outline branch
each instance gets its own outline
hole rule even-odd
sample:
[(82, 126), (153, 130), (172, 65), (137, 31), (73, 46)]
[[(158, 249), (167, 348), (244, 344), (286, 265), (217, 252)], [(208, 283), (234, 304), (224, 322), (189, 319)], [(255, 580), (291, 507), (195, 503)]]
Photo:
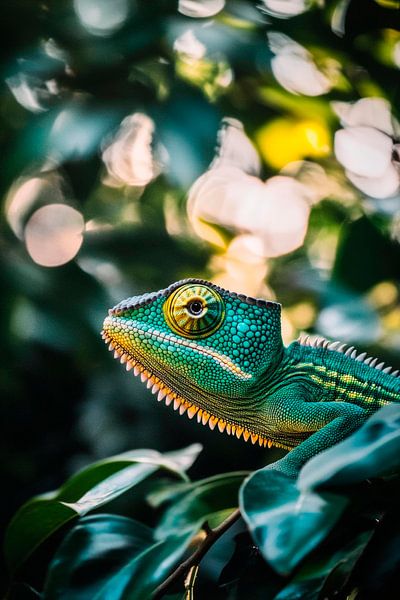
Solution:
[(171, 586), (188, 572), (190, 568), (199, 563), (210, 548), (240, 517), (240, 510), (237, 509), (217, 527), (213, 529), (208, 529), (206, 537), (193, 554), (191, 555), (178, 566), (164, 582), (158, 586), (154, 592), (153, 600), (159, 600), (167, 591)]

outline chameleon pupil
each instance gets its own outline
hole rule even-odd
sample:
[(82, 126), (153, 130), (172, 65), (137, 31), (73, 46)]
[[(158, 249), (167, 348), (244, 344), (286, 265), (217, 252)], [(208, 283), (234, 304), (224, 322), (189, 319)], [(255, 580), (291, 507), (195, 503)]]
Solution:
[(195, 316), (197, 316), (201, 314), (203, 310), (203, 307), (200, 301), (194, 301), (190, 303), (189, 303), (187, 308), (189, 312), (190, 313)]

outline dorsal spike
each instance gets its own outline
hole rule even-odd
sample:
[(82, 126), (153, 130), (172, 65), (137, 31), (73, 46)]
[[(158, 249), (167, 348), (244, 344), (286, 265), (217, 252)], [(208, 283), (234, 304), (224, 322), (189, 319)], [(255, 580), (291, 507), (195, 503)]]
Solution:
[(307, 334), (305, 334), (301, 333), (298, 339), (298, 343), (304, 346), (310, 345), (309, 344), (309, 335)]
[(383, 373), (387, 374), (391, 373), (392, 367), (390, 366), (382, 370)]
[(376, 358), (374, 358), (370, 364), (371, 367), (375, 367), (376, 363), (377, 365), (378, 359)]
[(370, 365), (370, 364), (373, 359), (373, 357), (368, 357), (368, 358), (364, 360), (364, 362), (366, 365)]
[(382, 370), (385, 364), (386, 363), (382, 362), (378, 364), (378, 366), (377, 364), (375, 368), (379, 370)]
[(366, 351), (365, 353), (364, 351), (363, 353), (357, 356), (356, 355), (356, 360), (362, 362), (363, 362), (367, 355)]
[(345, 356), (351, 356), (352, 353), (354, 349), (354, 347), (352, 346), (348, 348), (345, 353)]
[(392, 376), (396, 377), (398, 376), (400, 371), (398, 370), (396, 370), (392, 372)]
[(337, 349), (341, 344), (341, 342), (339, 341), (334, 341), (336, 342), (331, 342), (328, 347), (331, 350), (337, 350)]

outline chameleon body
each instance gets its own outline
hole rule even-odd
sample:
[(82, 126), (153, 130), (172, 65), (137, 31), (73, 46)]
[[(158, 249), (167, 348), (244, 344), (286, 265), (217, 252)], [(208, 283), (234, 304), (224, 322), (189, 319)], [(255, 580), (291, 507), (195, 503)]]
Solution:
[(308, 338), (300, 339), (285, 347), (281, 339), (280, 304), (252, 298), (225, 290), (204, 280), (189, 279), (175, 283), (161, 291), (128, 298), (110, 310), (104, 322), (102, 336), (117, 358), (144, 381), (158, 399), (213, 429), (265, 446), (275, 445), (291, 451), (279, 463), (279, 470), (292, 477), (309, 458), (343, 439), (354, 431), (374, 412), (387, 403), (400, 402), (400, 378), (382, 363), (343, 345), (318, 338), (312, 341)]

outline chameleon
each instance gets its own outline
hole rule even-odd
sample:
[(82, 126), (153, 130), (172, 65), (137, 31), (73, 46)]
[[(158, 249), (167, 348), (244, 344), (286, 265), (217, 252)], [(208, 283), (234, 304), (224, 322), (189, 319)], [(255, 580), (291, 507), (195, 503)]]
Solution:
[(118, 360), (143, 381), (159, 401), (209, 427), (264, 447), (276, 446), (290, 451), (278, 462), (276, 469), (293, 478), (310, 458), (345, 438), (361, 426), (370, 415), (386, 404), (400, 401), (400, 372), (338, 341), (329, 341), (321, 337), (302, 336), (285, 347), (281, 334), (281, 305), (277, 302), (254, 298), (227, 290), (202, 279), (191, 278), (179, 281), (162, 290), (128, 298), (111, 309), (103, 324), (102, 337)]

